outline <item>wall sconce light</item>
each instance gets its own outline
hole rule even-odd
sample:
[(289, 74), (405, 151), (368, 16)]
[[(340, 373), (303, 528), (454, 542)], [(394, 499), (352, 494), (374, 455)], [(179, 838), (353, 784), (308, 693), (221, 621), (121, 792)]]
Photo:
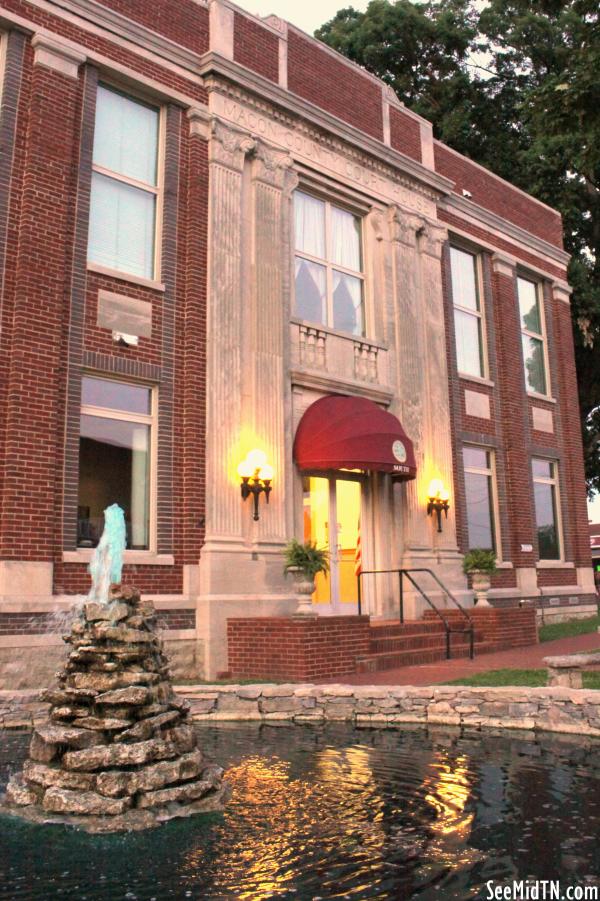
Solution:
[(259, 521), (259, 498), (261, 493), (265, 494), (266, 503), (269, 503), (269, 495), (272, 489), (271, 483), (273, 478), (273, 468), (267, 464), (267, 457), (263, 451), (255, 449), (249, 452), (246, 459), (239, 464), (237, 471), (241, 479), (241, 496), (244, 501), (251, 495), (253, 496), (253, 521)]
[(430, 483), (428, 491), (428, 497), (427, 514), (431, 516), (434, 512), (437, 516), (437, 521), (438, 525), (437, 532), (442, 533), (441, 514), (443, 511), (447, 520), (449, 505), (449, 492), (444, 486), (442, 481), (438, 479), (434, 479)]

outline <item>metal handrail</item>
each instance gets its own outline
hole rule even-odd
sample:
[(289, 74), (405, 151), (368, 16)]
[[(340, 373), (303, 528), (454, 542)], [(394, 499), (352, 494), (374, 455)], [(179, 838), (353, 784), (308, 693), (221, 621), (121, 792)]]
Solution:
[[(400, 598), (400, 623), (404, 623), (404, 601), (403, 578), (407, 577), (429, 606), (441, 620), (444, 626), (446, 639), (446, 658), (451, 660), (451, 643), (450, 638), (451, 634), (469, 634), (469, 653), (470, 659), (474, 659), (474, 624), (472, 618), (461, 604), (439, 579), (434, 572), (426, 568), (411, 569), (361, 570), (357, 577), (358, 581), (358, 615), (362, 613), (362, 603), (361, 579), (363, 575), (372, 574), (398, 574), (399, 578)], [(466, 629), (453, 629), (446, 618), (413, 577), (411, 573), (428, 573), (460, 611), (467, 621), (468, 625)]]

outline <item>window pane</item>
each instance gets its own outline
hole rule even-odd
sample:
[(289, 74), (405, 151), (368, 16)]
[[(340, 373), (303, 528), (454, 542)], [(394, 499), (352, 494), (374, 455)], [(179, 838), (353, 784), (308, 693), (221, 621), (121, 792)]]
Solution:
[(334, 270), (333, 275), (333, 328), (357, 335), (363, 335), (362, 296), (362, 281)]
[(156, 196), (151, 193), (94, 172), (92, 178), (88, 256), (91, 261), (114, 269), (152, 279), (154, 273), (154, 249)]
[(357, 217), (346, 211), (336, 207), (331, 207), (332, 247), (332, 261), (337, 264), (356, 271), (362, 271), (361, 248), (361, 238), (360, 221)]
[(526, 384), (527, 389), (542, 394), (546, 394), (546, 385), (544, 355), (544, 346), (542, 340), (522, 334), (522, 342)]
[(295, 303), (297, 316), (308, 321), (321, 324), (326, 324), (327, 317), (326, 308), (326, 271), (325, 267), (312, 263), (297, 256), (296, 260)]
[(554, 477), (554, 467), (552, 461), (535, 458), (532, 461), (532, 467), (534, 478), (537, 477), (545, 478), (549, 479)]
[(146, 414), (151, 414), (151, 390), (142, 386), (132, 385), (106, 379), (99, 379), (85, 376), (82, 381), (82, 404), (91, 405), (133, 413)]
[(534, 483), (534, 491), (539, 553), (540, 559), (560, 559), (560, 553), (556, 520), (555, 492), (553, 484)]
[(493, 511), (491, 489), (491, 477), (480, 474), (465, 472), (466, 505), (468, 526), (468, 538), (469, 548), (495, 549), (495, 543), (493, 523)]
[(325, 203), (301, 192), (296, 192), (294, 196), (295, 220), (295, 241), (297, 250), (325, 260)]
[(479, 301), (477, 287), (476, 256), (451, 246), (450, 250), (453, 303), (474, 310), (479, 310)]
[(93, 157), (94, 163), (126, 176), (155, 186), (157, 182), (157, 172), (159, 113), (157, 109), (129, 98), (118, 92), (101, 85), (98, 89), (97, 98)]
[(457, 362), (458, 372), (479, 376), (483, 375), (481, 344), (481, 321), (478, 316), (454, 309)]
[(528, 280), (519, 277), (517, 281), (518, 287), (518, 294), (521, 323), (521, 327), (541, 335), (541, 323), (536, 284)]
[(464, 466), (467, 468), (486, 469), (490, 469), (490, 457), (489, 452), (482, 448), (470, 447), (463, 447), (463, 454)]
[(127, 548), (146, 550), (149, 546), (150, 426), (85, 415), (81, 415), (78, 514), (78, 546), (91, 547), (98, 543), (104, 525), (103, 510), (112, 503), (117, 503), (124, 509), (127, 535)]

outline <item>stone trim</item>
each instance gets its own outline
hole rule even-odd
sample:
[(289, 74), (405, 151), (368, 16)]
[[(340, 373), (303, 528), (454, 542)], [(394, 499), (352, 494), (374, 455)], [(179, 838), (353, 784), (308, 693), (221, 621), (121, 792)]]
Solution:
[(96, 98), (98, 82), (98, 69), (88, 65), (84, 70), (83, 98), (81, 116), (81, 133), (76, 190), (76, 203), (72, 258), (71, 287), (67, 352), (67, 391), (65, 421), (62, 518), (63, 538), (62, 547), (66, 550), (75, 550), (77, 543), (77, 512), (79, 465), (79, 443), (82, 369), (84, 364), (84, 350), (85, 312), (87, 277), (87, 254)]
[(8, 150), (0, 155), (0, 230), (0, 314), (4, 303), (4, 288), (8, 218), (13, 189), (12, 173), (16, 146), (15, 142), (18, 108), (21, 90), (23, 65), (26, 42), (26, 35), (13, 29), (6, 37), (4, 68), (1, 92), (0, 127), (0, 146)]
[[(176, 690), (190, 701), (193, 720), (208, 722), (232, 721), (287, 722), (318, 725), (333, 721), (349, 722), (359, 727), (392, 728), (408, 724), (423, 725), (446, 725), (476, 729), (512, 729), (564, 733), (600, 737), (600, 691), (555, 687), (535, 688), (473, 688), (461, 686), (411, 687), (292, 684), (260, 685), (226, 685), (176, 686)], [(47, 706), (37, 701), (37, 691), (0, 691), (0, 728), (26, 728), (46, 714)]]
[(34, 65), (40, 65), (62, 74), (77, 81), (80, 67), (86, 60), (86, 56), (74, 50), (69, 46), (65, 44), (58, 38), (49, 38), (45, 35), (37, 33), (33, 36), (31, 43), (34, 50)]

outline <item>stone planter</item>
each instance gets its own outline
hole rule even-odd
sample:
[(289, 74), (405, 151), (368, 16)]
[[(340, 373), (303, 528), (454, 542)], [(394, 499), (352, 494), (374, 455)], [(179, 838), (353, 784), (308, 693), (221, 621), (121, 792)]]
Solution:
[(315, 589), (314, 580), (307, 576), (303, 569), (299, 567), (291, 567), (286, 571), (291, 574), (294, 580), (294, 586), (298, 599), (298, 606), (294, 614), (296, 616), (317, 616), (312, 604), (312, 595)]
[(490, 573), (480, 570), (475, 570), (470, 573), (472, 581), (472, 585), (475, 595), (475, 605), (479, 607), (489, 607), (491, 606), (487, 598), (487, 594), (491, 585)]

